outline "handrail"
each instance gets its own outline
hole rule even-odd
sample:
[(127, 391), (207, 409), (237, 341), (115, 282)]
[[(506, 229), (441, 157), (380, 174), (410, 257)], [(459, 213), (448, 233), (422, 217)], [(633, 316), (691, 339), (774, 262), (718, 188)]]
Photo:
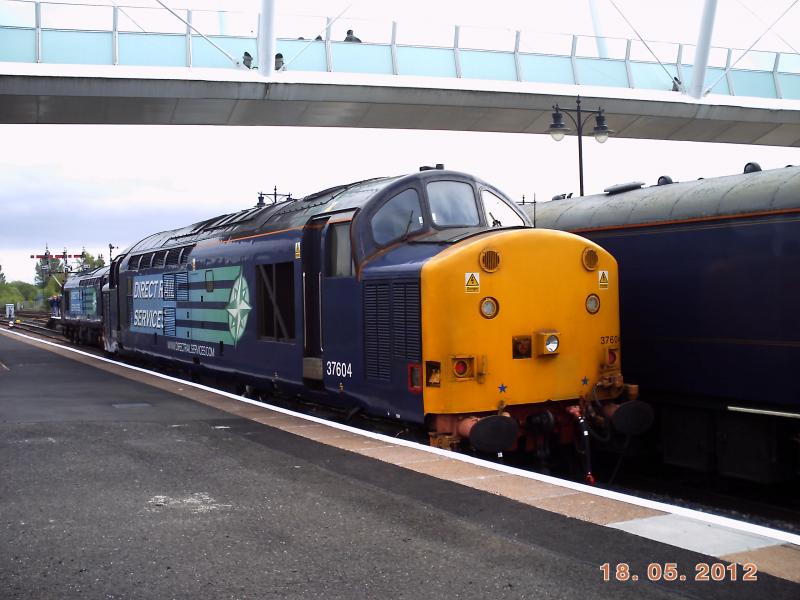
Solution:
[[(158, 7), (129, 4), (109, 0), (105, 3), (79, 2), (65, 2), (57, 0), (0, 0), (0, 5), (5, 4), (51, 5), (75, 7), (100, 7), (125, 9), (158, 10)], [(498, 31), (502, 30), (514, 34), (518, 32), (522, 34), (529, 34), (553, 36), (562, 36), (566, 40), (572, 38), (574, 34), (548, 33), (534, 32), (526, 30), (518, 30), (488, 27), (472, 25), (468, 26), (459, 26), (454, 23), (451, 27), (455, 28), (475, 30)], [(526, 44), (516, 47), (516, 39), (504, 51), (513, 52), (567, 56), (572, 56), (561, 52), (553, 52), (538, 48), (531, 48)], [(204, 12), (222, 14), (252, 15), (255, 26), (258, 14), (245, 11), (219, 11), (200, 9), (191, 9), (195, 12)], [(665, 44), (673, 45), (676, 49), (682, 45), (688, 48), (693, 44), (682, 44), (678, 42), (663, 40), (641, 40), (642, 43)], [(792, 52), (786, 52), (775, 50), (754, 50), (750, 47), (746, 50), (751, 53), (756, 52), (786, 55), (798, 55)], [(395, 32), (393, 36), (387, 26), (387, 40), (379, 42), (387, 45), (396, 40), (396, 29), (403, 24), (401, 22), (394, 28)], [(431, 44), (409, 44), (413, 46), (438, 47), (456, 49), (455, 43), (449, 45)], [(626, 43), (633, 39), (611, 36), (603, 36), (602, 39), (610, 41), (615, 40)], [(326, 18), (316, 15), (306, 15), (286, 14), (285, 17), (296, 18)], [(461, 44), (458, 49), (465, 50), (488, 50), (484, 48), (468, 48)], [(581, 35), (576, 36), (582, 39), (597, 39), (597, 36)], [(113, 25), (109, 21), (109, 28), (105, 31), (113, 31)], [(730, 48), (734, 51), (746, 51), (742, 48)], [(293, 39), (279, 34), (279, 39)], [(214, 37), (229, 37), (224, 33)], [(715, 49), (729, 49), (724, 47), (714, 46)], [(168, 6), (163, 9), (174, 13)], [(47, 27), (46, 29), (61, 29), (58, 27)], [(137, 27), (142, 28), (139, 24), (132, 20)], [(598, 56), (588, 56), (586, 57), (603, 58)], [(387, 19), (387, 25), (393, 22)], [(195, 32), (199, 35), (203, 35), (200, 31)], [(183, 18), (178, 17), (181, 21), (186, 22)], [(0, 22), (0, 26), (8, 26)], [(657, 58), (652, 62), (658, 62)], [(672, 65), (675, 61), (670, 61)]]
[(173, 10), (162, 2), (162, 0), (154, 0), (177, 19), (178, 19), (198, 35), (199, 35), (216, 49), (238, 66), (240, 65), (240, 61), (229, 54), (191, 24), (191, 22), (184, 19)]
[[(377, 42), (367, 41), (364, 45), (383, 45), (391, 48), (392, 64), (390, 72), (398, 74), (397, 48), (413, 47), (449, 49), (453, 51), (456, 76), (461, 76), (461, 63), (464, 51), (473, 51), (505, 53), (513, 57), (516, 81), (524, 81), (522, 58), (532, 55), (568, 57), (573, 63), (573, 75), (577, 75), (577, 61), (584, 59), (603, 61), (617, 61), (625, 66), (630, 87), (635, 87), (630, 65), (660, 63), (666, 74), (670, 75), (665, 63), (681, 77), (685, 64), (683, 60), (694, 45), (674, 42), (660, 42), (605, 36), (603, 40), (618, 43), (617, 57), (605, 58), (592, 51), (583, 51), (577, 41), (598, 40), (595, 36), (567, 34), (535, 34), (529, 31), (476, 26), (462, 27), (457, 25), (447, 26), (452, 32), (451, 41), (446, 43), (414, 44), (398, 44), (398, 32), (403, 24), (387, 20), (386, 41)], [(127, 14), (128, 9), (169, 11), (233, 63), (237, 65), (241, 62), (214, 41), (226, 38), (255, 39), (254, 35), (232, 35), (223, 31), (218, 34), (204, 35), (192, 23), (192, 19), (184, 19), (166, 6), (162, 8), (130, 4), (109, 0), (105, 3), (87, 2), (70, 3), (57, 0), (0, 0), (0, 28), (33, 29), (36, 33), (35, 62), (42, 62), (41, 32), (51, 30), (110, 31), (116, 40), (120, 32), (115, 11), (126, 15), (139, 30), (145, 29)], [(800, 72), (799, 68), (785, 65), (798, 63), (800, 54), (774, 50), (753, 50), (755, 43), (747, 49), (713, 47), (718, 52), (723, 50), (726, 57), (738, 57), (733, 61), (729, 60), (711, 67), (723, 71), (714, 86), (734, 72), (748, 71), (770, 73), (776, 78), (781, 73), (794, 74)], [(73, 23), (60, 28), (52, 22), (43, 27), (42, 13), (50, 5), (65, 7), (103, 7), (111, 10), (108, 29), (75, 28)], [(508, 49), (493, 49), (466, 47), (463, 41), (463, 33), (467, 30), (503, 31), (514, 34)], [(29, 25), (3, 25), (2, 6), (31, 6), (33, 10), (23, 15), (25, 21), (31, 21)], [(651, 49), (654, 58), (650, 60), (631, 55), (631, 48), (641, 48), (642, 43), (649, 49), (651, 44), (667, 44), (669, 53), (661, 52), (661, 57)], [(328, 19), (324, 28), (325, 53), (328, 71), (334, 70), (331, 58), (333, 50), (330, 29), (335, 20)], [(202, 11), (193, 12), (223, 15), (253, 16), (254, 26), (257, 20), (257, 14), (243, 11)], [(543, 37), (557, 41), (564, 40), (560, 48), (546, 47)], [(312, 15), (282, 15), (287, 18), (325, 19)], [(279, 23), (278, 40), (289, 41), (295, 38), (281, 34)], [(287, 68), (300, 54), (293, 55), (284, 63)], [(743, 60), (749, 61), (746, 66), (735, 68)], [(781, 97), (778, 84), (775, 91)], [(191, 65), (191, 59), (187, 59), (187, 65)], [(187, 57), (192, 50), (188, 47)], [(5, 14), (15, 15), (13, 11)]]

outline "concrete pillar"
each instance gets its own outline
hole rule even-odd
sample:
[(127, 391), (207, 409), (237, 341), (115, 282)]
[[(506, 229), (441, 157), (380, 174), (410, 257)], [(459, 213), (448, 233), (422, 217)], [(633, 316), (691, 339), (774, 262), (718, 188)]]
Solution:
[(258, 41), (257, 40), (258, 52), (258, 66), (259, 74), (267, 77), (272, 75), (274, 70), (274, 58), (276, 45), (275, 40), (275, 10), (276, 0), (261, 0), (261, 10), (259, 16)]

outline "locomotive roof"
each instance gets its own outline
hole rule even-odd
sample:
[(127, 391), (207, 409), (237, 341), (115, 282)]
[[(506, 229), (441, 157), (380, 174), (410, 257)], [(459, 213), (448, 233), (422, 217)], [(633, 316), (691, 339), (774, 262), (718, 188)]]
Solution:
[(222, 215), (184, 227), (160, 232), (147, 237), (125, 250), (122, 254), (130, 255), (179, 246), (188, 246), (205, 239), (240, 237), (248, 235), (302, 227), (315, 215), (361, 208), (388, 187), (397, 184), (401, 186), (409, 182), (452, 176), (469, 179), (479, 183), (484, 183), (479, 179), (467, 174), (439, 169), (430, 169), (401, 176), (375, 178), (329, 188), (298, 199), (294, 199)]
[(80, 287), (82, 282), (94, 279), (98, 279), (98, 281), (109, 272), (109, 267), (108, 265), (91, 270), (75, 273), (67, 279), (64, 287), (67, 288)]
[(147, 237), (127, 249), (123, 254), (128, 254), (181, 245), (192, 244), (204, 239), (219, 238), (226, 238), (247, 233), (258, 233), (294, 227), (304, 224), (310, 217), (321, 213), (361, 207), (384, 188), (403, 177), (382, 177), (329, 188), (304, 197), (247, 209), (214, 217), (185, 227), (160, 232)]
[[(589, 196), (538, 203), (535, 209), (535, 226), (571, 231), (585, 229), (597, 229), (622, 226), (775, 211), (800, 208), (800, 167), (788, 167), (778, 169), (635, 189), (619, 193)], [(521, 206), (534, 221), (534, 205)]]

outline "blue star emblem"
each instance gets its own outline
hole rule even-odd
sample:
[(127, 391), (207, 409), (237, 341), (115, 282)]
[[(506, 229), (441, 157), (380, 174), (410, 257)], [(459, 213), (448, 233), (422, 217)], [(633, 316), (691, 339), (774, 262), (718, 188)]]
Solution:
[(588, 377), (585, 376), (582, 380), (582, 384), (585, 386), (588, 385)]
[(500, 393), (505, 393), (507, 389), (507, 385), (506, 387), (504, 383), (503, 385), (502, 382), (498, 389)]

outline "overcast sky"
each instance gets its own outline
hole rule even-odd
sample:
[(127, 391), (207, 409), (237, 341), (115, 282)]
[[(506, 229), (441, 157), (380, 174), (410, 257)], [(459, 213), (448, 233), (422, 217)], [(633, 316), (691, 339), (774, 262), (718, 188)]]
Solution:
[[(453, 169), (470, 172), (492, 182), (516, 200), (547, 199), (560, 192), (577, 192), (577, 151), (574, 137), (555, 144), (548, 135), (314, 128), (154, 126), (88, 126), (0, 125), (0, 265), (9, 280), (33, 281), (34, 269), (29, 254), (42, 252), (47, 242), (53, 251), (80, 252), (81, 248), (107, 256), (109, 242), (123, 248), (148, 234), (253, 205), (260, 190), (286, 192), (298, 197), (339, 183), (416, 171), (420, 165), (440, 162)], [(745, 162), (758, 161), (765, 169), (800, 163), (800, 149), (720, 144), (613, 139), (600, 146), (589, 138), (584, 144), (586, 193), (597, 193), (611, 184), (638, 179), (653, 184), (659, 175), (667, 174), (679, 181), (741, 172)], [(488, 2), (411, 0), (344, 2), (336, 1), (278, 0), (278, 33), (283, 14), (336, 15), (350, 5), (345, 15), (357, 30), (360, 18), (411, 21), (421, 19), (447, 24), (592, 34), (587, 0), (561, 0), (557, 15), (547, 10), (553, 3), (501, 0)], [(703, 0), (675, 0), (655, 3), (630, 0), (614, 1), (645, 39), (695, 43)], [(747, 48), (793, 0), (720, 0), (714, 45)], [(800, 4), (760, 44), (760, 48), (785, 51), (800, 45)], [(597, 0), (604, 35), (624, 37), (636, 36), (607, 0)], [(169, 6), (225, 6), (227, 10), (258, 10), (259, 0), (170, 0)], [(143, 0), (123, 3), (153, 6), (155, 2)]]

